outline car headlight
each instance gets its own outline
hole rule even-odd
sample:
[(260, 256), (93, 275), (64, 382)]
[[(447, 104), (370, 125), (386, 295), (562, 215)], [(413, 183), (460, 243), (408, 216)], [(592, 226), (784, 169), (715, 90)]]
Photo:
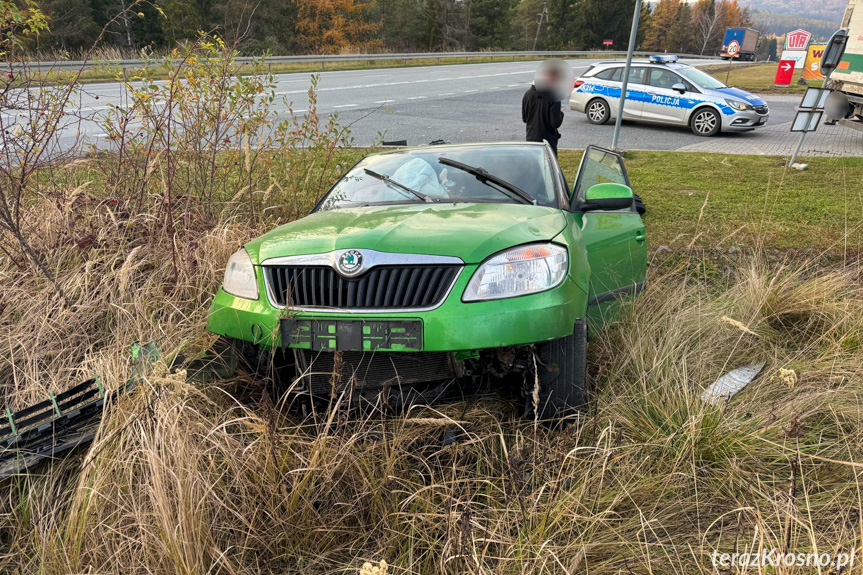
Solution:
[(726, 103), (734, 109), (740, 111), (751, 110), (755, 108), (751, 105), (741, 101), (726, 99)]
[(258, 300), (258, 291), (255, 271), (250, 257), (245, 249), (241, 248), (230, 257), (227, 264), (223, 283), (222, 287), (224, 291), (232, 295), (246, 299), (254, 300)]
[(466, 302), (507, 298), (535, 293), (550, 289), (560, 284), (566, 275), (568, 268), (568, 253), (565, 247), (550, 243), (521, 246), (507, 250), (493, 256), (482, 263), (473, 275), (466, 288), (462, 299)]

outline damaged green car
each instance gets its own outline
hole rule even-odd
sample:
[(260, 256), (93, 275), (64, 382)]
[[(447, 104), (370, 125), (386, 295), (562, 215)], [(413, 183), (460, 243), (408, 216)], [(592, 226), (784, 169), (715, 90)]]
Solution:
[(209, 331), (239, 341), (245, 350), (290, 350), (296, 366), (296, 389), (314, 395), (331, 394), (334, 380), (358, 390), (402, 387), (469, 376), (523, 373), (526, 381), (540, 383), (538, 416), (551, 418), (571, 412), (585, 403), (587, 332), (602, 328), (622, 298), (643, 288), (646, 266), (645, 231), (621, 156), (596, 147), (587, 148), (571, 189), (549, 146), (535, 142), (434, 146), (385, 152), (365, 157), (340, 178), (308, 216), (277, 228), (243, 246), (229, 259), (223, 284), (213, 300), (208, 322)]

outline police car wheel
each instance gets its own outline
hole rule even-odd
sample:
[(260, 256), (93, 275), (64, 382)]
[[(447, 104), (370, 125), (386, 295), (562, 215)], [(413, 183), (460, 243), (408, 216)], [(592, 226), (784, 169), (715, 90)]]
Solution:
[(607, 103), (603, 100), (598, 98), (589, 102), (586, 109), (586, 114), (589, 122), (593, 124), (604, 124), (610, 119), (610, 109)]
[(714, 136), (721, 130), (721, 119), (718, 113), (714, 110), (710, 108), (702, 108), (694, 113), (690, 122), (690, 126), (694, 134), (701, 136)]

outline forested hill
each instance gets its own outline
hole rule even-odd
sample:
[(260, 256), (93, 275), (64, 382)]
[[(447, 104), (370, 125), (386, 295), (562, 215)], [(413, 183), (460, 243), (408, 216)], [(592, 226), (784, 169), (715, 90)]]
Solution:
[(818, 19), (794, 14), (783, 14), (759, 11), (755, 11), (750, 14), (757, 27), (766, 28), (768, 32), (780, 35), (799, 28), (812, 32), (815, 39), (826, 39), (841, 25), (841, 16), (831, 20)]
[(741, 4), (750, 6), (751, 12), (766, 12), (778, 15), (785, 15), (811, 19), (839, 24), (848, 2), (847, 0), (820, 0), (816, 1), (806, 0), (741, 0)]

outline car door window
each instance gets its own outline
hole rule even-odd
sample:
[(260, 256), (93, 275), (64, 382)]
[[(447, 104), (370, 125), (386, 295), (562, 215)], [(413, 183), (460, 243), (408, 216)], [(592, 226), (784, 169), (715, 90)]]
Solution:
[[(647, 68), (643, 67), (633, 67), (630, 72), (629, 83), (634, 84), (645, 84), (645, 79)], [(621, 79), (622, 82), (622, 76)]]
[(663, 89), (671, 89), (676, 84), (680, 83), (687, 84), (680, 76), (670, 70), (658, 69), (652, 69), (650, 74), (649, 83), (650, 86)]
[(629, 179), (622, 158), (616, 153), (600, 148), (589, 146), (585, 152), (578, 172), (572, 194), (576, 200), (583, 199), (585, 191), (595, 184), (611, 182), (630, 186)]
[(608, 69), (596, 74), (596, 78), (608, 81), (620, 81), (622, 68), (618, 67)]

